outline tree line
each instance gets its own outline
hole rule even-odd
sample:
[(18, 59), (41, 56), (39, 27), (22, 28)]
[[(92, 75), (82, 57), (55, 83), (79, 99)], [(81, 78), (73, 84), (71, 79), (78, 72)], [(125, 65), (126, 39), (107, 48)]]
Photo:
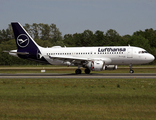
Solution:
[[(141, 47), (145, 49), (156, 57), (156, 31), (151, 28), (150, 29), (146, 29), (143, 31), (137, 31), (132, 34), (134, 35), (127, 35), (121, 36), (116, 30), (110, 29), (105, 32), (103, 31), (98, 30), (94, 33), (90, 30), (86, 30), (82, 33), (69, 34), (65, 34), (63, 37), (62, 34), (56, 26), (55, 24), (51, 24), (51, 25), (41, 23), (39, 24), (34, 23), (31, 25), (26, 23), (24, 27), (26, 30), (31, 36), (40, 46), (44, 47), (61, 46), (74, 47), (95, 46), (126, 46), (128, 45)], [(21, 65), (34, 64), (38, 64), (38, 63), (30, 61), (19, 59), (18, 59), (7, 54), (2, 52), (4, 50), (11, 50), (16, 49), (16, 44), (14, 38), (14, 36), (11, 25), (8, 25), (8, 27), (5, 31), (5, 29), (0, 30), (0, 65), (17, 65), (15, 64)], [(151, 63), (154, 64), (155, 62)]]

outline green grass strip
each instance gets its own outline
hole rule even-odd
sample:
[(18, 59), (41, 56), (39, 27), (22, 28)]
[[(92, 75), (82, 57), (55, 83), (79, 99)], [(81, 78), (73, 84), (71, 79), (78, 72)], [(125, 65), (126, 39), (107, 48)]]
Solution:
[(116, 120), (125, 119), (129, 120), (134, 119), (139, 119), (143, 120), (152, 119), (154, 120), (156, 117), (156, 79), (133, 79), (0, 79), (0, 119), (27, 119), (25, 120), (34, 119), (42, 119), (46, 120), (53, 119), (66, 119), (70, 120), (89, 119), (93, 120), (96, 119), (118, 119)]

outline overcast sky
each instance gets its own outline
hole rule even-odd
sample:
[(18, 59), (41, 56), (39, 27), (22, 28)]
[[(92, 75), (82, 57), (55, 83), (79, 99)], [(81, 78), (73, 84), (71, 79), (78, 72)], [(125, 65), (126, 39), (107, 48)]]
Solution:
[(6, 29), (11, 22), (16, 21), (20, 22), (23, 26), (26, 23), (31, 24), (36, 23), (40, 23), (49, 24), (54, 23), (63, 35), (68, 34), (81, 33), (88, 29), (94, 32), (98, 30), (102, 31), (107, 32), (107, 30), (112, 29), (116, 30), (120, 35), (124, 35), (128, 34), (132, 35), (134, 31), (149, 29), (147, 28), (152, 28), (156, 31), (156, 0), (0, 0), (0, 30)]

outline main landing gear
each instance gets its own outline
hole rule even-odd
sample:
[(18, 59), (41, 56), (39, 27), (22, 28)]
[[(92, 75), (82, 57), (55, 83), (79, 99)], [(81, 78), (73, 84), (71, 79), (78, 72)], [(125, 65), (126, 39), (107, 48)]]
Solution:
[[(81, 68), (80, 70), (79, 68), (75, 70), (75, 74), (81, 74), (82, 73)], [(90, 74), (90, 69), (87, 69), (87, 68), (83, 71), (87, 74)]]
[(82, 66), (78, 66), (78, 69), (75, 70), (75, 74), (81, 74), (82, 72), (80, 68)]
[(129, 65), (130, 69), (130, 73), (134, 73), (134, 70), (132, 68), (132, 64)]
[(87, 69), (86, 67), (85, 72), (86, 74), (90, 74), (90, 69)]
[(76, 69), (75, 72), (75, 74), (81, 74), (82, 73), (81, 69)]

